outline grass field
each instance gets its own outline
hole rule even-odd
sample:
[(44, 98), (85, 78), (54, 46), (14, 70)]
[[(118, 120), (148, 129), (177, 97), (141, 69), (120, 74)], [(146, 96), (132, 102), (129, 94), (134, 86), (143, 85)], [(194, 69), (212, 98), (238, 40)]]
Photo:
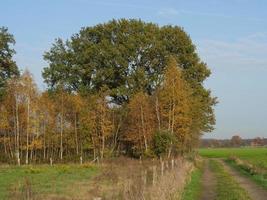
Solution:
[[(244, 175), (248, 177), (259, 185), (266, 189), (267, 189), (267, 148), (211, 148), (209, 149), (199, 149), (199, 154), (204, 157), (211, 158), (221, 158), (226, 159), (227, 163), (239, 171)], [(233, 157), (237, 158), (236, 162), (235, 159), (228, 159), (229, 157)], [(241, 160), (239, 162), (238, 159), (239, 159)]]
[(267, 170), (267, 148), (252, 148), (246, 147), (248, 148), (215, 148), (203, 149), (199, 149), (199, 154), (204, 157), (213, 158), (227, 158), (231, 156), (234, 156), (247, 161), (256, 166)]
[(38, 195), (53, 194), (67, 194), (72, 184), (83, 181), (88, 180), (95, 175), (98, 174), (99, 170), (96, 166), (92, 166), (68, 165), (59, 165), (51, 167), (47, 165), (42, 165), (40, 166), (24, 166), (20, 167), (4, 166), (0, 167), (0, 199), (16, 199), (15, 195), (24, 195), (25, 191), (28, 193), (38, 193)]

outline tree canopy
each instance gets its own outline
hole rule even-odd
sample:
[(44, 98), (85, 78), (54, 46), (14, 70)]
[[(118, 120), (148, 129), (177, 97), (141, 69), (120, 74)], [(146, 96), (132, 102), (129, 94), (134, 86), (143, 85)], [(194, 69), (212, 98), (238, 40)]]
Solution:
[(12, 34), (9, 33), (7, 28), (5, 27), (0, 27), (0, 98), (2, 97), (6, 83), (7, 80), (15, 76), (17, 76), (19, 75), (19, 71), (17, 66), (14, 60), (13, 59), (13, 55), (15, 54), (15, 50), (11, 46), (15, 44), (15, 40)]
[(112, 91), (111, 95), (117, 103), (128, 101), (132, 94), (141, 89), (151, 95), (156, 88), (161, 82), (164, 69), (170, 56), (174, 56), (182, 69), (186, 80), (197, 86), (202, 84), (205, 79), (210, 75), (210, 71), (207, 67), (205, 63), (201, 62), (196, 52), (195, 47), (190, 38), (183, 29), (177, 26), (164, 26), (160, 27), (156, 24), (144, 22), (140, 20), (130, 20), (123, 19), (119, 20), (114, 20), (91, 27), (82, 28), (79, 33), (73, 35), (70, 39), (65, 42), (61, 39), (57, 39), (50, 50), (44, 54), (44, 58), (50, 65), (44, 69), (43, 74), (46, 83), (52, 88), (63, 82), (68, 89), (77, 91), (81, 90), (98, 91), (101, 87), (106, 86)]

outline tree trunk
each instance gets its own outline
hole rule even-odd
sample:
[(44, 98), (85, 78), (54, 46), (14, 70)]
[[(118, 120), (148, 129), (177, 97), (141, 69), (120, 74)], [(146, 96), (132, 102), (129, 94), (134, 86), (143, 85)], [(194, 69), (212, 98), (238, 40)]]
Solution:
[(4, 143), (4, 151), (7, 156), (7, 152), (6, 141), (6, 130), (4, 133), (4, 139), (3, 137), (4, 141), (3, 140)]
[(141, 110), (141, 117), (142, 129), (144, 140), (145, 149), (147, 152), (148, 148), (146, 136), (144, 124), (144, 117), (143, 108), (141, 104), (140, 110), (141, 108), (140, 112)]
[(158, 96), (156, 96), (156, 105), (155, 103), (156, 110), (156, 114), (158, 122), (158, 128), (160, 131), (161, 127), (161, 122), (159, 109), (159, 105)]
[(46, 126), (45, 128), (46, 125), (44, 120), (43, 125), (43, 131), (44, 143), (43, 156), (44, 161), (46, 158)]
[[(9, 136), (8, 141), (8, 145), (11, 158), (13, 158), (13, 152), (11, 144), (11, 140), (12, 140), (11, 136)], [(10, 135), (10, 134), (9, 133), (9, 135)]]
[(26, 158), (25, 162), (27, 166), (28, 164), (28, 160), (29, 154), (28, 156), (29, 146), (29, 129), (30, 113), (30, 100), (28, 96), (27, 105), (27, 121), (26, 136)]
[(76, 146), (76, 154), (79, 155), (79, 151), (78, 140), (77, 125), (77, 114), (75, 111), (75, 123), (74, 121), (75, 125), (74, 123), (75, 128), (75, 132)]
[(94, 140), (92, 136), (91, 135), (91, 139), (93, 144), (93, 149), (94, 161), (96, 158), (96, 149)]
[(61, 111), (60, 126), (60, 158), (62, 161), (63, 157), (63, 96), (61, 96)]
[(101, 154), (101, 158), (102, 160), (104, 156), (105, 142), (105, 138), (103, 134), (102, 137), (102, 147)]
[(172, 109), (172, 101), (170, 101), (169, 105), (170, 105), (169, 109), (168, 118), (168, 131), (172, 130), (171, 129), (171, 121), (172, 115), (171, 117), (172, 111), (171, 113)]
[(112, 151), (113, 153), (117, 145), (118, 135), (121, 125), (121, 121), (120, 121), (117, 127), (114, 137), (113, 146)]
[(173, 104), (172, 113), (172, 123), (171, 130), (172, 136), (174, 134), (174, 130), (175, 116), (175, 104)]
[(16, 94), (15, 99), (15, 105), (16, 103), (15, 107), (16, 123), (16, 145), (17, 143), (16, 150), (16, 154), (18, 165), (20, 165), (20, 154), (19, 150), (20, 148), (20, 144), (19, 140), (20, 138), (19, 123), (18, 105), (18, 98)]

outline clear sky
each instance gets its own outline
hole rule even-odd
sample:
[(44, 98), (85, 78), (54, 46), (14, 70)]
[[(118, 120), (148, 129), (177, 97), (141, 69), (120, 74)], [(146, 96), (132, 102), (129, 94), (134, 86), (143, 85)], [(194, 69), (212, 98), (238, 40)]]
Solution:
[(7, 26), (17, 41), (15, 48), (17, 52), (15, 59), (21, 69), (28, 68), (34, 75), (41, 90), (45, 88), (41, 74), (42, 68), (47, 65), (42, 58), (43, 52), (49, 49), (55, 38), (67, 39), (73, 34), (78, 32), (82, 26), (90, 26), (107, 21), (114, 18), (139, 18), (145, 21), (150, 21), (163, 25), (170, 24), (182, 26), (190, 35), (202, 60), (208, 64), (213, 74), (205, 83), (206, 87), (211, 89), (214, 95), (218, 97), (220, 102), (216, 107), (217, 126), (215, 132), (204, 135), (205, 137), (222, 138), (228, 138), (234, 134), (238, 134), (243, 137), (267, 136), (267, 0), (261, 0), (163, 0), (55, 0), (0, 0), (0, 26)]

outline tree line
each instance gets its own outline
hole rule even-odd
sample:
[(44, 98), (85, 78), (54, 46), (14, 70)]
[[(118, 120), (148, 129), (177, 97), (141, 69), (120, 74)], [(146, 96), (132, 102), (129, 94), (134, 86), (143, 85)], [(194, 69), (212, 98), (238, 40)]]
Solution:
[(262, 147), (267, 145), (267, 138), (256, 137), (252, 139), (246, 139), (242, 138), (238, 135), (234, 135), (231, 139), (202, 139), (200, 143), (200, 147), (203, 148), (210, 148), (231, 147), (245, 147), (249, 146), (254, 147)]
[(95, 160), (123, 154), (134, 157), (174, 156), (188, 152), (198, 145), (201, 135), (212, 130), (215, 122), (213, 107), (217, 101), (203, 85), (203, 81), (211, 74), (207, 65), (201, 61), (190, 38), (183, 29), (177, 26), (162, 26), (137, 20), (120, 19), (111, 21), (91, 27), (82, 28), (80, 32), (73, 35), (69, 40), (56, 39), (50, 50), (44, 53), (44, 59), (48, 62), (48, 66), (43, 69), (43, 77), (48, 86), (46, 90), (39, 91), (31, 73), (27, 70), (20, 74), (12, 57), (15, 52), (11, 47), (15, 42), (14, 37), (8, 32), (7, 28), (0, 28), (0, 86), (1, 94), (0, 137), (1, 161), (10, 162), (32, 163), (45, 162), (51, 159), (58, 161), (74, 161), (80, 158)]

